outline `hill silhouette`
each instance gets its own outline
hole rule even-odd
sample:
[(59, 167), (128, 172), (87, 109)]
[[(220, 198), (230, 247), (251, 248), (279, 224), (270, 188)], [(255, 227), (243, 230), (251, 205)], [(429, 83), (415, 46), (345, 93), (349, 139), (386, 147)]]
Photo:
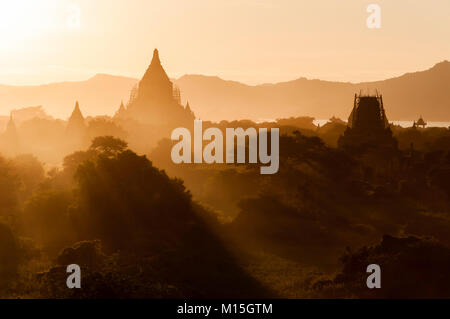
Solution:
[(42, 105), (47, 113), (59, 118), (68, 118), (72, 112), (74, 100), (79, 100), (83, 108), (83, 112), (88, 115), (113, 114), (119, 106), (122, 99), (128, 99), (131, 89), (137, 81), (136, 79), (118, 76), (103, 74), (98, 74), (85, 81), (61, 82), (35, 86), (14, 86), (0, 85), (0, 108), (4, 116), (12, 109), (17, 109), (34, 105)]
[[(333, 115), (346, 119), (352, 108), (352, 96), (361, 90), (374, 92), (376, 88), (382, 93), (389, 111), (387, 115), (390, 120), (416, 120), (420, 114), (428, 121), (450, 121), (450, 115), (448, 111), (450, 95), (450, 61), (443, 61), (426, 70), (405, 74), (401, 76), (380, 81), (359, 83), (337, 82), (300, 78), (292, 81), (251, 86), (235, 81), (228, 81), (215, 76), (193, 75), (185, 75), (173, 81), (181, 90), (184, 101), (189, 100), (196, 115), (201, 119), (214, 121), (244, 119), (261, 120), (303, 115), (326, 119)], [(43, 105), (46, 111), (53, 116), (65, 118), (69, 116), (73, 106), (73, 101), (77, 99), (82, 103), (84, 112), (88, 115), (108, 114), (113, 115), (122, 100), (127, 101), (131, 89), (138, 81), (137, 79), (103, 74), (99, 74), (85, 81), (56, 83), (38, 86), (10, 86), (0, 85), (0, 108), (5, 116), (10, 109), (33, 105)]]
[(375, 82), (350, 83), (313, 80), (303, 78), (281, 83), (251, 86), (232, 81), (226, 81), (219, 78), (199, 75), (186, 75), (175, 81), (184, 94), (195, 107), (194, 113), (202, 118), (220, 121), (224, 119), (230, 120), (235, 119), (271, 119), (302, 115), (325, 119), (334, 115), (346, 120), (352, 108), (352, 99), (348, 99), (356, 92), (370, 90), (372, 94), (376, 89), (382, 93), (389, 111), (387, 115), (390, 120), (416, 120), (421, 113), (428, 121), (449, 121), (448, 102), (450, 95), (450, 62), (444, 61), (425, 71), (404, 74), (398, 77)]

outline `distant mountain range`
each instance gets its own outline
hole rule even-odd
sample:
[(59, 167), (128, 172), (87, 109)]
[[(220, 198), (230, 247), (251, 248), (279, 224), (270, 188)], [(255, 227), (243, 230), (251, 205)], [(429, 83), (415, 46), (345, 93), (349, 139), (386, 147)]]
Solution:
[[(354, 94), (360, 91), (374, 93), (377, 89), (382, 95), (389, 120), (415, 120), (421, 115), (428, 121), (450, 121), (450, 62), (444, 60), (428, 70), (405, 74), (401, 76), (381, 81), (357, 83), (334, 82), (301, 78), (292, 81), (252, 86), (234, 81), (227, 81), (218, 77), (198, 75), (185, 75), (173, 81), (181, 90), (183, 102), (188, 100), (194, 113), (202, 119), (215, 121), (241, 119), (263, 120), (294, 116), (312, 116), (319, 119), (326, 119), (334, 115), (346, 119), (352, 108)], [(132, 87), (137, 83), (138, 79), (103, 74), (99, 74), (85, 81), (56, 83), (38, 86), (0, 86), (0, 114), (6, 115), (10, 109), (34, 105), (43, 105), (45, 110), (53, 116), (64, 118), (68, 117), (74, 106), (75, 100), (79, 100), (82, 111), (87, 115), (113, 114), (119, 106), (122, 99), (126, 102)]]
[(16, 86), (0, 85), (0, 114), (4, 115), (9, 114), (10, 109), (15, 109), (32, 106), (42, 105), (47, 113), (56, 117), (65, 119), (69, 117), (75, 105), (75, 101), (78, 100), (84, 115), (94, 115), (113, 114), (119, 107), (122, 99), (128, 100), (131, 88), (137, 83), (136, 79), (119, 76), (115, 76), (103, 74), (98, 74), (85, 81), (62, 82), (36, 86)]

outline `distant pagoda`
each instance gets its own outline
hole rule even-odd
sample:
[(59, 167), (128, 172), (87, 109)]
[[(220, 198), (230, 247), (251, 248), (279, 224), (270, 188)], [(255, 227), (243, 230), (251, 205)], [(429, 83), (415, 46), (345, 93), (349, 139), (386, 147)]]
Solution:
[(83, 146), (84, 139), (86, 138), (87, 131), (87, 127), (83, 116), (80, 109), (78, 100), (76, 102), (74, 109), (68, 121), (65, 134), (68, 147), (77, 148)]
[(418, 127), (422, 126), (422, 128), (425, 128), (427, 124), (428, 123), (424, 121), (422, 117), (421, 115), (420, 118), (416, 121), (418, 122), (414, 121), (413, 126), (414, 127)]
[(136, 88), (132, 90), (129, 102), (126, 109), (127, 117), (132, 118), (144, 124), (161, 125), (182, 125), (188, 123), (192, 124), (195, 117), (189, 108), (187, 111), (181, 104), (180, 91), (173, 84), (170, 80), (161, 64), (158, 51), (156, 48), (153, 53), (153, 57), (150, 65)]
[(338, 139), (338, 146), (342, 148), (376, 147), (380, 147), (397, 149), (397, 140), (392, 136), (392, 132), (384, 110), (382, 95), (377, 94), (373, 96), (369, 95), (354, 94), (354, 106), (348, 120), (347, 127), (343, 135)]
[(14, 156), (18, 154), (19, 148), (19, 139), (17, 129), (13, 119), (12, 112), (11, 112), (9, 121), (8, 122), (6, 129), (0, 138), (0, 151), (6, 154), (7, 155)]
[(126, 113), (127, 113), (126, 109), (123, 103), (123, 101), (122, 100), (118, 110), (116, 112), (114, 116), (114, 118), (119, 119), (124, 119), (122, 118), (126, 117)]
[(68, 134), (77, 134), (84, 131), (86, 128), (85, 124), (85, 120), (81, 112), (78, 101), (77, 100), (73, 111), (69, 119), (68, 118), (68, 122), (66, 130)]

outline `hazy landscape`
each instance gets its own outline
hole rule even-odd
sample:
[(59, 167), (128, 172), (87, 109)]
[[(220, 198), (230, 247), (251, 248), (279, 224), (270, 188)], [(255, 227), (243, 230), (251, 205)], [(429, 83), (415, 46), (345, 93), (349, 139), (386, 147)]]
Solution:
[[(345, 120), (352, 107), (348, 97), (360, 91), (373, 93), (377, 90), (383, 93), (389, 104), (389, 120), (416, 120), (421, 115), (429, 121), (450, 121), (450, 115), (448, 102), (450, 98), (450, 62), (443, 61), (424, 71), (414, 71), (395, 78), (372, 82), (354, 83), (333, 82), (301, 78), (287, 82), (251, 86), (235, 81), (224, 80), (218, 77), (198, 75), (185, 75), (172, 81), (181, 89), (184, 105), (188, 100), (199, 118), (213, 121), (247, 119), (255, 121), (266, 119), (272, 119), (303, 115), (323, 119), (327, 119), (334, 115)], [(75, 100), (79, 100), (84, 106), (86, 115), (113, 115), (122, 100), (127, 103), (131, 88), (138, 83), (138, 79), (102, 74), (98, 74), (85, 81), (57, 83), (39, 86), (23, 87), (0, 85), (0, 109), (5, 111), (24, 107), (42, 105), (47, 113), (55, 117), (66, 119), (70, 114)]]
[(209, 0), (190, 1), (22, 0), (0, 2), (0, 77), (0, 148), (0, 299), (179, 299), (208, 299), (303, 298), (360, 299), (450, 298), (450, 125), (450, 61), (448, 0), (432, 6), (420, 0), (387, 1), (375, 6), (356, 0), (337, 1)]

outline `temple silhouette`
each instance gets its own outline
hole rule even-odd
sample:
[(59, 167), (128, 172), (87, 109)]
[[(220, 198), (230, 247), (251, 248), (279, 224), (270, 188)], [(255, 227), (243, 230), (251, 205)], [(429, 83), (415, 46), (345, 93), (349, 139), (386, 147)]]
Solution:
[(68, 118), (68, 123), (66, 129), (67, 134), (72, 135), (79, 135), (84, 134), (84, 132), (86, 128), (85, 120), (81, 112), (78, 101), (77, 100), (73, 111), (69, 119)]
[(144, 75), (136, 87), (132, 90), (127, 107), (122, 104), (115, 115), (125, 118), (132, 118), (144, 124), (148, 124), (158, 126), (178, 126), (192, 124), (195, 117), (190, 108), (189, 102), (185, 108), (181, 104), (181, 96), (180, 91), (170, 80), (161, 64), (158, 50), (154, 49), (152, 60)]
[(359, 95), (355, 94), (354, 99), (354, 104), (353, 109), (348, 119), (347, 127), (344, 133), (338, 140), (338, 146), (341, 148), (359, 148), (363, 147), (388, 148), (397, 149), (397, 140), (393, 137), (383, 104), (383, 100), (382, 95), (363, 95), (360, 93)]
[(420, 118), (416, 121), (413, 122), (413, 128), (415, 128), (420, 127), (425, 128), (427, 124), (427, 121), (426, 123), (422, 116), (420, 116)]
[(71, 148), (81, 148), (85, 145), (83, 144), (87, 133), (87, 127), (85, 119), (80, 109), (79, 103), (80, 102), (76, 101), (74, 109), (72, 113), (67, 122), (66, 130), (65, 131), (65, 135), (66, 147)]
[(0, 150), (5, 154), (10, 156), (14, 156), (18, 154), (19, 150), (19, 139), (16, 125), (13, 118), (12, 112), (11, 111), (9, 120), (5, 131), (0, 136)]

